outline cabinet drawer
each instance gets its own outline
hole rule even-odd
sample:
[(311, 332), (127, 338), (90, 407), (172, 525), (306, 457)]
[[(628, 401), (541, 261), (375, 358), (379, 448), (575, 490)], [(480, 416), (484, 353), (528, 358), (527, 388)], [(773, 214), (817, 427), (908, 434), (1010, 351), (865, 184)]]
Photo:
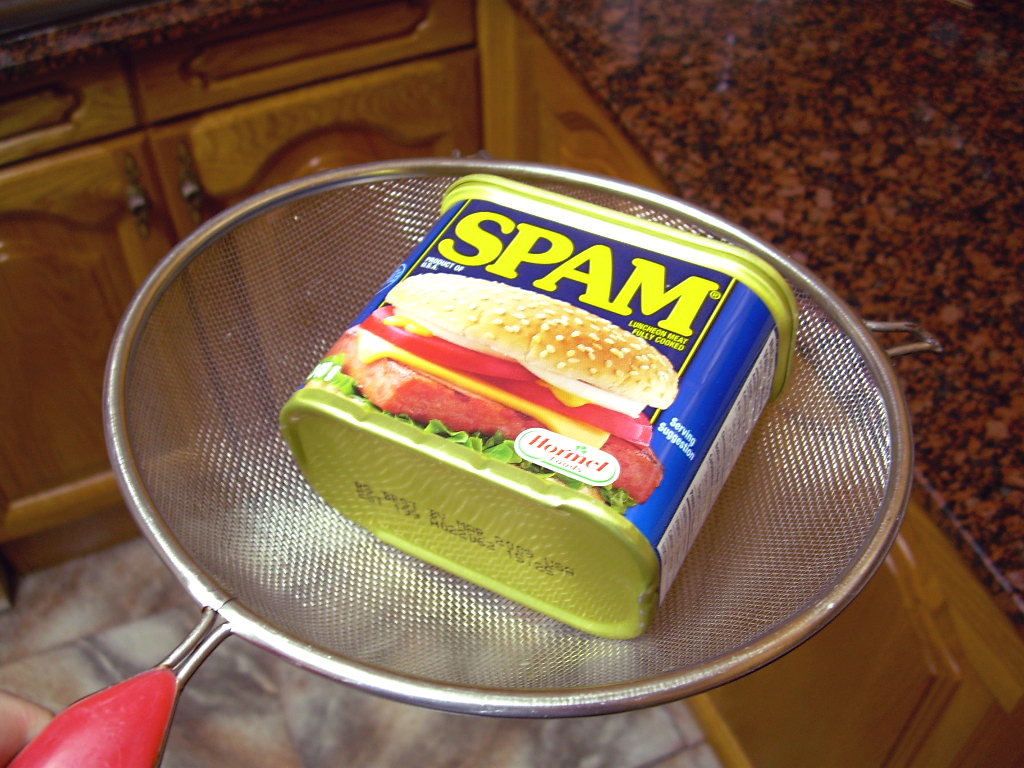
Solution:
[(472, 154), (480, 149), (479, 109), (476, 54), (471, 50), (460, 50), (331, 80), (162, 125), (149, 130), (152, 151), (179, 236), (183, 237), (202, 220), (266, 188), (322, 170), (390, 158)]
[(137, 122), (127, 77), (120, 61), (109, 61), (37, 77), (0, 88), (0, 165), (6, 165), (26, 158), (133, 128)]
[(471, 44), (475, 38), (472, 0), (386, 0), (382, 2), (350, 2), (339, 9), (339, 3), (324, 4), (332, 15), (308, 18), (267, 28), (244, 30), (233, 36), (209, 36), (178, 46), (135, 56), (142, 114), (151, 122), (193, 113), (236, 101), (410, 58)]

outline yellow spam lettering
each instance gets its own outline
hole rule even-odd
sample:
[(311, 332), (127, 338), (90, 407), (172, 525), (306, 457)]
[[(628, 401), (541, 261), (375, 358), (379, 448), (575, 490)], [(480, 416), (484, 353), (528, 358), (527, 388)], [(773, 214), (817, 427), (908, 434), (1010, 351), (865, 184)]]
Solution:
[(602, 448), (609, 436), (608, 432), (551, 410), (480, 380), (448, 369), (424, 359), (362, 329), (358, 339), (358, 355), (361, 362), (370, 363), (383, 358), (388, 358), (425, 372), (463, 389), (506, 405), (535, 419), (552, 431), (597, 448)]
[(480, 212), (467, 215), (456, 223), (454, 230), (457, 240), (470, 247), (471, 251), (466, 253), (456, 250), (456, 238), (446, 238), (438, 241), (438, 251), (444, 258), (468, 266), (482, 266), (495, 260), (505, 248), (505, 243), (498, 235), (483, 226), (489, 222), (504, 234), (509, 234), (515, 230), (515, 222), (507, 216), (490, 212)]
[[(615, 256), (610, 246), (598, 243), (577, 253), (571, 239), (566, 234), (523, 222), (517, 223), (506, 215), (488, 211), (480, 211), (468, 215), (459, 221), (454, 228), (455, 237), (439, 240), (438, 251), (447, 259), (469, 266), (483, 266), (486, 271), (506, 279), (517, 279), (522, 265), (553, 265), (552, 269), (531, 284), (539, 290), (553, 292), (566, 280), (578, 283), (583, 287), (579, 302), (624, 316), (631, 316), (636, 311), (648, 317), (670, 306), (672, 310), (656, 325), (685, 337), (693, 334), (693, 323), (706, 301), (720, 299), (722, 286), (714, 281), (694, 274), (669, 288), (666, 265), (642, 258), (631, 259), (632, 270), (619, 290), (613, 295), (617, 267)], [(456, 249), (460, 240), (464, 249)]]

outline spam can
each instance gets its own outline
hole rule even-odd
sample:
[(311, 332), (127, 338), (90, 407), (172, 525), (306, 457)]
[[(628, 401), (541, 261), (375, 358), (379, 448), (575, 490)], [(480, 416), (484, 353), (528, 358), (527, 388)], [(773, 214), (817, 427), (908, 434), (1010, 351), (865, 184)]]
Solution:
[(585, 632), (611, 638), (634, 638), (648, 628), (763, 408), (784, 387), (793, 343), (796, 304), (788, 285), (769, 264), (739, 248), (499, 177), (473, 174), (454, 182), (444, 197), (438, 222), (323, 358), (281, 410), (281, 428), (304, 475), (327, 502), (386, 542), (419, 558)]

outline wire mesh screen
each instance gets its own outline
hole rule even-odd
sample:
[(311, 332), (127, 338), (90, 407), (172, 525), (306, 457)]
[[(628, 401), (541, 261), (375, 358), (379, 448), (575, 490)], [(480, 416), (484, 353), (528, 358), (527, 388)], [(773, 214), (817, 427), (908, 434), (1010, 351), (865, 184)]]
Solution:
[[(144, 527), (159, 529), (196, 577), (219, 588), (274, 632), (315, 649), (328, 675), (332, 664), (355, 663), (394, 676), (474, 690), (500, 690), (531, 695), (531, 714), (543, 713), (543, 701), (554, 692), (586, 698), (588, 689), (620, 686), (619, 707), (644, 704), (647, 685), (694, 693), (703, 683), (687, 676), (714, 663), (716, 681), (730, 675), (720, 667), (817, 608), (823, 599), (841, 603), (852, 595), (835, 591), (845, 581), (861, 582), (880, 556), (864, 557), (894, 526), (891, 493), (895, 473), (892, 435), (895, 406), (878, 383), (876, 367), (826, 307), (796, 284), (801, 316), (790, 388), (765, 413), (649, 632), (636, 640), (616, 641), (587, 636), (385, 546), (324, 503), (305, 483), (278, 431), (278, 411), (294, 389), (436, 220), (440, 198), (454, 177), (448, 165), (442, 171), (331, 179), (291, 188), (211, 225), (204, 236), (178, 247), (126, 328), (122, 401), (112, 403), (111, 423), (127, 448), (125, 483), (140, 490), (147, 502), (137, 513)], [(707, 233), (702, 220), (619, 192), (530, 173), (525, 180), (679, 227)]]

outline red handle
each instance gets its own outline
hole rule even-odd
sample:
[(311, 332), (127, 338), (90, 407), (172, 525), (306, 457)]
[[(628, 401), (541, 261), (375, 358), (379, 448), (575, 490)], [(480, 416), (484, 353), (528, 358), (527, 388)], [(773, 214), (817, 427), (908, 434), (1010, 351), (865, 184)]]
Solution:
[(177, 696), (177, 678), (171, 670), (161, 667), (140, 674), (79, 701), (57, 716), (41, 734), (20, 752), (8, 768), (80, 768), (84, 766), (108, 766), (112, 768), (153, 768), (159, 759)]

